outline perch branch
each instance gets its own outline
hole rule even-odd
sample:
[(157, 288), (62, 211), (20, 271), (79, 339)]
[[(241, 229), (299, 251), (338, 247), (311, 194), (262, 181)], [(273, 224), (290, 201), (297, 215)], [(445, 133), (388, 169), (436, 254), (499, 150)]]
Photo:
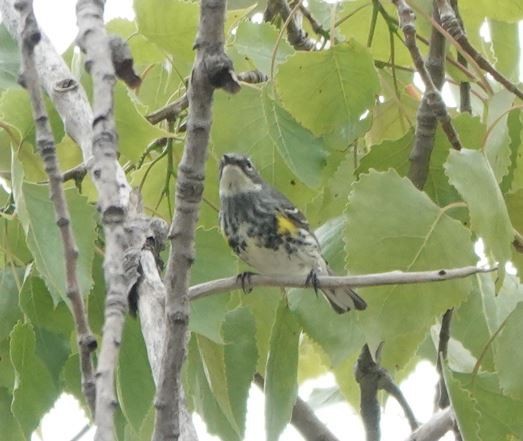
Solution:
[(105, 235), (104, 275), (107, 288), (103, 334), (96, 375), (96, 387), (97, 391), (95, 421), (97, 428), (95, 435), (95, 441), (112, 441), (114, 429), (113, 414), (117, 404), (114, 386), (116, 369), (124, 321), (128, 306), (127, 299), (129, 288), (122, 260), (127, 248), (127, 235), (124, 226), (127, 216), (127, 207), (129, 200), (129, 187), (117, 160), (117, 136), (113, 108), (113, 90), (116, 79), (111, 42), (105, 30), (103, 21), (104, 3), (96, 0), (78, 0), (76, 9), (79, 31), (77, 42), (80, 48), (86, 55), (85, 67), (93, 79), (93, 126), (92, 148), (93, 158), (92, 175), (99, 194), (98, 203)]
[(14, 5), (19, 11), (23, 25), (21, 32), (22, 74), (20, 78), (20, 83), (27, 88), (30, 98), (36, 129), (37, 144), (49, 181), (50, 198), (53, 203), (56, 217), (56, 222), (60, 232), (63, 246), (66, 278), (66, 287), (67, 295), (70, 300), (76, 329), (78, 349), (80, 356), (80, 367), (82, 379), (82, 389), (92, 414), (94, 415), (96, 395), (92, 358), (92, 354), (96, 347), (96, 340), (89, 327), (82, 296), (80, 292), (77, 269), (78, 251), (71, 225), (70, 216), (56, 154), (55, 142), (50, 126), (46, 108), (39, 82), (39, 78), (34, 59), (34, 48), (39, 43), (41, 36), (33, 9), (32, 0), (20, 0)]
[(178, 168), (175, 201), (174, 219), (169, 232), (171, 247), (165, 278), (167, 293), (165, 312), (166, 316), (164, 343), (160, 373), (155, 401), (156, 415), (153, 440), (158, 441), (178, 440), (180, 433), (181, 384), (181, 369), (186, 356), (187, 332), (189, 316), (188, 288), (191, 266), (195, 257), (194, 238), (204, 186), (205, 166), (211, 123), (213, 93), (217, 87), (232, 93), (237, 92), (240, 86), (234, 73), (232, 63), (224, 52), (224, 26), (226, 6), (226, 0), (201, 0), (200, 24), (195, 46), (197, 53), (193, 68), (188, 91), (189, 110), (185, 148)]
[[(497, 267), (487, 268), (479, 268), (474, 265), (465, 267), (430, 271), (408, 272), (396, 271), (363, 275), (341, 276), (318, 276), (319, 285), (323, 288), (352, 287), (363, 287), (387, 285), (434, 282), (467, 277), (474, 274), (495, 271)], [(194, 300), (216, 294), (242, 288), (242, 284), (238, 277), (234, 276), (202, 283), (189, 288), (189, 299)], [(306, 278), (299, 276), (276, 276), (255, 274), (250, 277), (250, 287), (257, 287), (262, 286), (269, 287), (307, 287)]]

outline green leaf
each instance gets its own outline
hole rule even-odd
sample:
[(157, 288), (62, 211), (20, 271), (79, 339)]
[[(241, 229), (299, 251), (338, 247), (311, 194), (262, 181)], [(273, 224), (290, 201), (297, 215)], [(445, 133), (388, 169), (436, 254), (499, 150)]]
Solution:
[(7, 338), (12, 328), (21, 317), (21, 313), (18, 304), (18, 293), (20, 288), (20, 284), (23, 278), (24, 269), (18, 269), (13, 267), (0, 270), (0, 342), (6, 338)]
[(488, 103), (487, 126), (489, 129), (488, 137), (484, 141), (484, 149), (497, 181), (499, 183), (508, 172), (510, 167), (511, 157), (509, 130), (507, 122), (509, 114), (508, 110), (513, 106), (514, 96), (509, 92), (503, 89), (491, 98)]
[(236, 95), (216, 94), (213, 111), (214, 115), (214, 121), (211, 131), (213, 145), (214, 161), (208, 161), (208, 167), (212, 166), (216, 175), (214, 193), (204, 193), (205, 197), (215, 199), (217, 205), (217, 189), (218, 177), (217, 172), (221, 155), (230, 152), (238, 152), (249, 155), (265, 180), (292, 199), (297, 206), (303, 209), (314, 193), (304, 183), (300, 182), (282, 159), (277, 145), (278, 139), (274, 139), (270, 134), (278, 131), (270, 123), (266, 116), (265, 109), (262, 105), (264, 92), (254, 88), (246, 88)]
[(119, 150), (123, 157), (132, 161), (138, 161), (149, 144), (159, 138), (171, 136), (168, 132), (150, 124), (145, 118), (137, 109), (136, 104), (131, 99), (125, 86), (121, 83), (117, 83), (114, 94), (115, 106), (115, 118), (118, 134)]
[(129, 318), (125, 323), (117, 371), (117, 385), (119, 401), (121, 405), (122, 412), (133, 429), (138, 432), (150, 409), (154, 398), (155, 388), (140, 327), (138, 320)]
[(18, 78), (20, 59), (19, 50), (15, 40), (11, 37), (4, 24), (0, 24), (0, 90), (18, 86), (17, 79)]
[(267, 364), (265, 383), (265, 425), (267, 437), (267, 441), (277, 441), (282, 431), (290, 420), (294, 404), (296, 400), (298, 391), (297, 380), (298, 351), (301, 328), (295, 316), (289, 309), (283, 298), (278, 309), (271, 337), (269, 358)]
[(13, 388), (15, 384), (15, 376), (14, 369), (10, 361), (9, 352), (10, 342), (8, 337), (0, 342), (0, 388), (7, 388), (11, 393)]
[[(466, 301), (458, 308), (454, 312), (452, 318), (452, 336), (461, 342), (471, 353), (477, 360), (483, 351), (490, 337), (490, 331), (485, 317), (486, 313), (483, 306), (481, 287), (476, 278), (473, 281), (474, 288)], [(481, 365), (483, 369), (494, 370), (493, 358), (491, 350), (487, 350), (483, 357)]]
[(451, 403), (456, 416), (460, 432), (465, 439), (476, 440), (480, 440), (479, 435), (479, 422), (481, 414), (477, 406), (477, 400), (463, 385), (459, 380), (455, 378), (455, 373), (444, 367), (445, 383), (448, 390)]
[(256, 371), (257, 355), (255, 336), (256, 329), (253, 314), (245, 307), (239, 307), (227, 313), (222, 329), (224, 344), (224, 353), (225, 371), (230, 404), (233, 416), (240, 430), (240, 435), (244, 436), (245, 430), (245, 421), (247, 401), (252, 380)]
[(20, 425), (26, 437), (29, 438), (32, 432), (38, 425), (45, 412), (49, 410), (58, 396), (58, 392), (47, 368), (35, 354), (35, 335), (31, 325), (18, 323), (11, 333), (10, 352), (11, 361), (15, 369), (17, 378), (17, 385), (14, 390), (14, 397), (11, 407), (13, 413)]
[(513, 239), (512, 227), (505, 202), (493, 172), (487, 159), (481, 151), (463, 149), (459, 151), (451, 151), (445, 169), (451, 183), (458, 191), (468, 205), (471, 221), (471, 227), (484, 241), (488, 252), (499, 264), (501, 269), (510, 258), (512, 253), (511, 246)]
[[(24, 205), (24, 210), (18, 212), (27, 235), (27, 244), (33, 255), (37, 269), (44, 279), (56, 305), (60, 299), (66, 299), (65, 265), (63, 251), (63, 245), (55, 219), (55, 214), (52, 202), (49, 199), (48, 189), (47, 185), (39, 185), (24, 183), (21, 187), (21, 191), (14, 190), (14, 195), (17, 206)], [(79, 253), (77, 269), (80, 291), (84, 296), (89, 290), (92, 284), (91, 268), (94, 254), (95, 226), (95, 209), (89, 205), (84, 197), (79, 195), (75, 188), (65, 191), (71, 217), (71, 222)]]
[(519, 343), (523, 334), (523, 302), (520, 302), (508, 317), (506, 324), (496, 339), (495, 361), (499, 378), (499, 382), (502, 390), (509, 396), (516, 399), (523, 400), (523, 378), (521, 375), (523, 368), (523, 354), (519, 351), (514, 349)]
[(212, 434), (218, 434), (223, 440), (240, 441), (241, 439), (237, 432), (232, 426), (229, 420), (225, 415), (217, 401), (213, 392), (210, 387), (205, 370), (204, 364), (199, 350), (197, 340), (193, 335), (189, 343), (188, 352), (188, 357), (186, 365), (186, 373), (188, 377), (188, 389), (196, 409), (204, 419), (206, 423), (208, 432)]
[[(331, 307), (325, 300), (322, 295), (315, 295), (313, 289), (291, 289), (288, 295), (290, 309), (295, 313), (303, 329), (312, 340), (319, 344), (329, 357), (331, 365), (336, 366), (346, 358), (351, 352), (359, 350), (365, 341), (365, 337), (355, 323), (357, 313), (353, 313), (340, 315), (334, 312)], [(346, 218), (342, 216), (327, 222), (314, 232), (321, 246), (323, 254), (333, 269), (342, 274), (345, 260), (345, 254), (341, 238), (346, 225)]]
[[(274, 47), (278, 37), (279, 31), (272, 25), (268, 23), (263, 23), (243, 22), (238, 27), (236, 34), (236, 39), (234, 45), (239, 52), (249, 58), (254, 64), (256, 68), (267, 75), (270, 75), (271, 66)], [(276, 53), (275, 66), (277, 66), (286, 60), (288, 56), (294, 53), (294, 49), (289, 44), (286, 40), (282, 39), (279, 43), (278, 49)]]
[(271, 332), (280, 300), (281, 300), (281, 293), (279, 289), (262, 288), (258, 286), (250, 295), (241, 295), (241, 303), (250, 310), (255, 320), (256, 332), (255, 336), (256, 340), (258, 358), (256, 371), (265, 377), (266, 364), (269, 353)]
[(202, 336), (197, 336), (198, 345), (200, 352), (201, 358), (204, 364), (207, 377), (212, 393), (218, 404), (221, 410), (238, 436), (241, 437), (241, 431), (233, 413), (231, 399), (228, 388), (227, 375), (225, 368), (225, 363), (224, 346), (217, 344), (210, 340)]
[[(297, 52), (281, 64), (276, 79), (276, 86), (283, 105), (297, 121), (317, 135), (328, 133), (341, 126), (358, 124), (363, 113), (372, 107), (375, 96), (379, 90), (379, 84), (372, 58), (366, 48), (352, 40), (346, 44), (338, 45), (328, 50), (319, 52)], [(301, 72), (307, 72), (297, 82), (296, 75)]]
[[(309, 187), (317, 187), (320, 182), (322, 170), (326, 163), (326, 155), (324, 143), (301, 126), (269, 95), (269, 90), (265, 87), (260, 90), (253, 88), (246, 88), (239, 94), (232, 96), (217, 95), (215, 107), (215, 121), (212, 132), (215, 151), (221, 154), (232, 151), (250, 154), (260, 171), (282, 191), (289, 187), (289, 183), (295, 175)], [(286, 164), (279, 164), (275, 156), (276, 151)], [(285, 186), (280, 184), (289, 176)], [(291, 187), (295, 193), (297, 189)]]
[(510, 80), (516, 82), (519, 80), (519, 42), (518, 23), (508, 23), (496, 20), (490, 20), (488, 21), (491, 34), (492, 44), (496, 59), (496, 69), (503, 74)]
[(65, 303), (60, 301), (56, 306), (43, 280), (28, 272), (20, 293), (20, 306), (23, 312), (35, 327), (45, 329), (52, 332), (68, 335), (73, 331), (73, 321), (71, 313)]
[(166, 2), (162, 0), (134, 0), (134, 8), (139, 31), (147, 38), (172, 55), (174, 59), (174, 65), (182, 77), (186, 76), (190, 71), (194, 57), (192, 49), (195, 41), (198, 22), (199, 6), (195, 3), (178, 0)]
[(520, 417), (523, 412), (523, 401), (509, 398), (502, 393), (499, 387), (497, 376), (493, 374), (479, 374), (475, 376), (468, 374), (453, 372), (446, 370), (446, 381), (449, 386), (451, 401), (458, 420), (459, 427), (465, 439), (496, 440), (515, 440), (523, 438), (523, 421)]
[(35, 353), (43, 362), (48, 370), (57, 388), (61, 387), (60, 380), (60, 376), (63, 368), (71, 352), (71, 342), (70, 333), (62, 334), (51, 332), (43, 328), (34, 327), (34, 331), (36, 339)]
[(6, 388), (0, 387), (0, 426), (3, 432), (3, 436), (9, 436), (5, 441), (23, 441), (27, 439), (24, 434), (17, 420), (11, 412), (11, 407), (12, 397), (10, 393)]
[[(197, 256), (191, 272), (191, 284), (203, 283), (210, 280), (233, 275), (237, 272), (236, 267), (236, 261), (222, 236), (217, 229), (208, 230), (198, 229), (196, 233), (196, 244)], [(191, 314), (189, 326), (191, 331), (204, 336), (217, 343), (223, 343), (221, 329), (226, 315), (230, 308), (229, 302), (231, 294), (225, 293), (196, 300), (191, 302)]]
[[(348, 255), (347, 265), (353, 273), (360, 274), (395, 270), (412, 271), (433, 270), (471, 265), (476, 261), (469, 231), (447, 215), (448, 208), (439, 208), (424, 193), (417, 190), (408, 179), (399, 177), (394, 170), (384, 173), (372, 171), (368, 174), (360, 176), (360, 181), (355, 184), (349, 198), (348, 221), (345, 232)], [(386, 341), (382, 362), (384, 366), (403, 366), (411, 357), (424, 339), (430, 327), (439, 316), (448, 309), (457, 306), (465, 300), (472, 288), (470, 280), (462, 279), (433, 284), (378, 287), (360, 290), (369, 306), (365, 312), (356, 315), (360, 328), (369, 344), (376, 346), (382, 341)], [(406, 315), (405, 311), (417, 311)]]

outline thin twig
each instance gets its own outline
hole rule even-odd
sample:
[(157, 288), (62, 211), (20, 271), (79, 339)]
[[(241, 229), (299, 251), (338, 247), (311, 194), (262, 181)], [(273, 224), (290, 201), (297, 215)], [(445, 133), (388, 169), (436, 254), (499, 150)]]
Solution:
[(467, 54), (485, 71), (491, 74), (493, 78), (511, 92), (521, 99), (523, 99), (523, 93), (520, 89), (497, 70), (471, 45), (462, 28), (454, 10), (447, 0), (436, 0), (438, 6), (442, 27), (453, 39), (462, 50)]
[[(396, 271), (363, 275), (341, 276), (318, 276), (319, 285), (323, 288), (352, 287), (359, 287), (434, 282), (467, 277), (474, 274), (495, 271), (497, 267), (487, 268), (479, 268), (475, 266), (467, 266), (467, 267), (416, 272), (408, 272)], [(199, 284), (189, 288), (189, 298), (193, 300), (224, 292), (242, 288), (242, 284), (238, 277), (229, 277)], [(306, 278), (299, 276), (275, 276), (254, 274), (250, 278), (250, 287), (307, 287)]]
[(114, 429), (113, 413), (117, 403), (114, 387), (115, 371), (119, 352), (124, 321), (128, 306), (127, 297), (129, 288), (124, 269), (123, 260), (127, 246), (124, 226), (127, 216), (127, 207), (129, 200), (129, 190), (127, 182), (117, 161), (117, 139), (113, 103), (113, 90), (116, 78), (109, 38), (105, 30), (103, 21), (104, 3), (96, 0), (78, 0), (76, 9), (79, 32), (77, 40), (81, 50), (86, 54), (86, 68), (93, 78), (93, 133), (92, 146), (93, 160), (92, 175), (99, 192), (98, 202), (104, 230), (105, 243), (104, 273), (106, 285), (105, 319), (96, 377), (96, 387), (97, 391), (95, 421), (97, 428), (95, 435), (95, 441), (112, 441)]
[(146, 118), (151, 124), (156, 124), (164, 120), (176, 120), (180, 114), (183, 110), (187, 109), (188, 103), (187, 94), (184, 93), (180, 98), (173, 102), (147, 115)]
[(88, 423), (69, 441), (80, 441), (83, 437), (90, 429), (93, 426), (89, 423)]
[(211, 124), (212, 97), (216, 88), (220, 87), (231, 93), (237, 92), (240, 86), (232, 67), (232, 63), (224, 52), (224, 28), (226, 5), (226, 0), (202, 0), (199, 29), (195, 47), (197, 51), (187, 95), (189, 106), (186, 143), (182, 157), (178, 167), (174, 219), (169, 232), (171, 246), (165, 279), (167, 294), (165, 313), (166, 321), (162, 361), (155, 400), (156, 414), (153, 441), (166, 441), (177, 440), (180, 434), (180, 416), (183, 405), (181, 398), (181, 368), (186, 357), (189, 315), (188, 286), (190, 278), (191, 266), (195, 257), (194, 245), (195, 233), (204, 187), (205, 167)]
[[(296, 49), (310, 51), (315, 50), (316, 46), (316, 42), (308, 37), (306, 32), (299, 26), (293, 16), (294, 12), (291, 14), (291, 9), (286, 0), (274, 0), (269, 3), (264, 16), (270, 19), (264, 21), (271, 21), (274, 17), (276, 11), (286, 23), (282, 28), (287, 30), (287, 36), (290, 44)], [(302, 0), (299, 0), (297, 4), (293, 9), (297, 10), (302, 2)], [(271, 11), (269, 14), (269, 6)]]
[(54, 138), (50, 126), (46, 108), (39, 82), (39, 78), (34, 59), (34, 49), (41, 37), (33, 10), (32, 0), (20, 0), (14, 5), (20, 13), (23, 26), (21, 30), (21, 48), (23, 72), (20, 79), (21, 84), (27, 88), (30, 97), (36, 129), (36, 134), (38, 150), (42, 158), (49, 181), (50, 198), (54, 206), (56, 222), (60, 232), (63, 246), (66, 278), (66, 292), (70, 301), (76, 329), (83, 392), (92, 414), (94, 415), (96, 394), (92, 354), (96, 347), (96, 340), (89, 327), (82, 296), (80, 292), (77, 269), (78, 251), (73, 231), (71, 226), (70, 215), (62, 183), (62, 179), (57, 158)]
[[(147, 120), (152, 124), (157, 124), (164, 120), (175, 121), (183, 111), (188, 108), (189, 103), (187, 98), (187, 94), (185, 93), (177, 100), (151, 113), (146, 116)], [(250, 71), (241, 72), (237, 74), (237, 80), (246, 83), (254, 84), (266, 82), (268, 78), (265, 74), (255, 69)]]
[(448, 345), (450, 338), (450, 327), (453, 313), (453, 309), (448, 309), (442, 317), (437, 354), (438, 355), (437, 362), (437, 370), (440, 377), (437, 388), (436, 401), (437, 406), (440, 410), (449, 406), (449, 399), (443, 374), (443, 368), (442, 363), (447, 360)]
[(421, 54), (416, 44), (416, 38), (415, 17), (413, 12), (409, 5), (403, 0), (393, 0), (398, 10), (398, 14), (400, 18), (400, 26), (405, 36), (405, 43), (410, 53), (417, 70), (421, 77), (426, 87), (426, 99), (432, 111), (436, 116), (448, 138), (451, 145), (454, 149), (459, 150), (462, 148), (458, 135), (447, 112), (446, 106), (440, 93), (433, 81), (425, 65)]

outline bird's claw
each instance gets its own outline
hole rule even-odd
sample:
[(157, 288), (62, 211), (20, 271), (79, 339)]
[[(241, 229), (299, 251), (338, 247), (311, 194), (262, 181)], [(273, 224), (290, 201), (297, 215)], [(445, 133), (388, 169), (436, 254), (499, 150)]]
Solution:
[(312, 287), (317, 295), (318, 294), (318, 290), (320, 286), (318, 278), (316, 271), (312, 269), (307, 276), (305, 283), (306, 287)]
[(236, 279), (238, 283), (239, 282), (240, 282), (242, 290), (244, 294), (248, 294), (252, 292), (253, 288), (251, 282), (251, 276), (256, 274), (257, 273), (246, 271), (239, 274), (238, 275)]

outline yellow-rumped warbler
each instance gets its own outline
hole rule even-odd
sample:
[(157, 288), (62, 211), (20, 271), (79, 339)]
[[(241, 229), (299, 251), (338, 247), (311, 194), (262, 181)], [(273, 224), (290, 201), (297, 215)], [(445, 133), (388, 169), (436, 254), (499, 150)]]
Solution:
[[(221, 202), (220, 217), (220, 226), (234, 252), (244, 261), (261, 273), (275, 275), (303, 275), (317, 287), (316, 276), (333, 274), (322, 256), (320, 246), (305, 217), (288, 199), (263, 180), (247, 157), (233, 153), (223, 155), (220, 165), (220, 183), (219, 190)], [(333, 289), (321, 289), (326, 298), (336, 312), (343, 313), (351, 309), (363, 310), (367, 306), (364, 300), (352, 289), (346, 287)]]

